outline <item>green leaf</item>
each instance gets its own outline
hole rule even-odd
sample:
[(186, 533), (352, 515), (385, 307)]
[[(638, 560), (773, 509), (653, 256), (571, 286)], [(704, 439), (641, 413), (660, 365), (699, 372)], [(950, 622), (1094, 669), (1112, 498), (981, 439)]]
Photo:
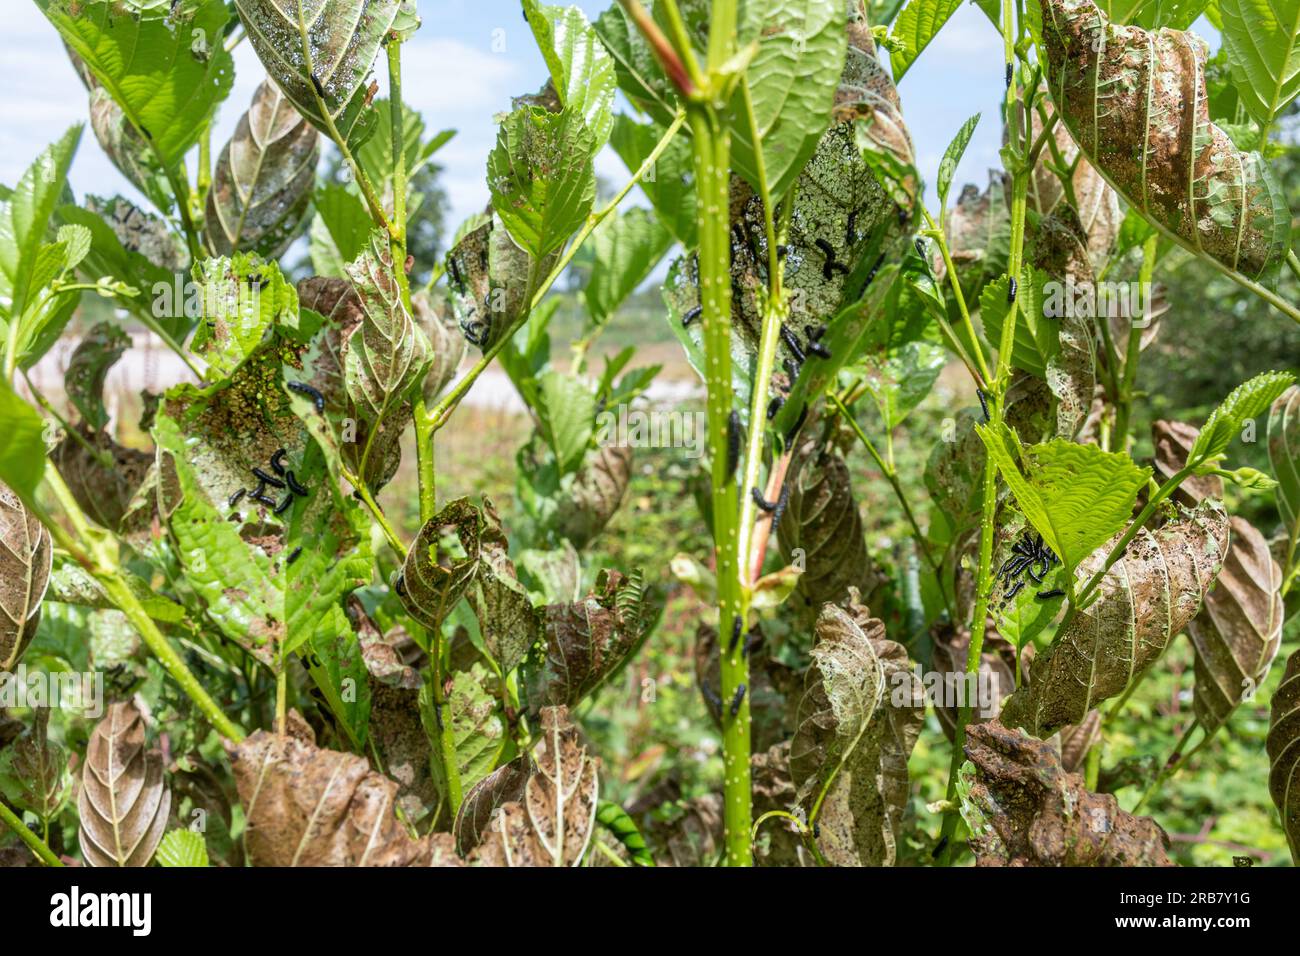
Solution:
[(171, 868), (175, 867), (204, 868), (210, 866), (205, 840), (201, 833), (188, 829), (175, 829), (168, 832), (163, 838), (155, 852), (154, 858), (160, 866)]
[[(789, 189), (813, 153), (822, 134), (827, 130), (847, 48), (846, 5), (840, 0), (771, 0), (763, 5), (763, 29), (746, 73), (768, 186), (775, 202)], [(759, 186), (758, 162), (743, 91), (738, 91), (731, 101), (728, 121), (731, 129), (732, 165), (757, 190)]]
[(193, 266), (193, 277), (202, 294), (202, 310), (198, 327), (190, 347), (208, 361), (210, 378), (224, 378), (259, 348), (269, 331), (278, 323), (297, 318), (298, 302), (295, 290), (281, 275), (277, 266), (252, 253), (238, 253), (232, 258), (222, 257), (202, 260)]
[(313, 270), (317, 275), (341, 278), (345, 276), (345, 266), (359, 256), (366, 245), (373, 227), (373, 222), (363, 200), (351, 189), (339, 183), (326, 183), (317, 189), (314, 198), (315, 213), (310, 230), (309, 252)]
[(946, 149), (938, 169), (937, 190), (941, 207), (946, 207), (953, 177), (981, 117), (980, 112), (971, 117), (964, 123)]
[(899, 83), (921, 53), (938, 34), (941, 29), (960, 6), (961, 0), (909, 0), (898, 16), (889, 37), (897, 45), (890, 47), (890, 58), (894, 81)]
[(554, 114), (542, 108), (525, 106), (508, 115), (501, 124), (496, 144), (488, 158), (488, 175), (493, 207), (516, 243), (537, 261), (560, 249), (571, 235), (585, 220), (595, 200), (595, 176), (592, 163), (597, 145), (578, 112), (569, 108)]
[(1256, 376), (1236, 388), (1211, 414), (1200, 431), (1188, 455), (1187, 464), (1192, 467), (1204, 466), (1224, 457), (1232, 441), (1242, 430), (1248, 420), (1256, 419), (1267, 412), (1272, 404), (1295, 380), (1295, 376), (1288, 372), (1269, 371)]
[(26, 501), (32, 501), (42, 478), (45, 464), (46, 447), (43, 439), (44, 423), (39, 414), (18, 396), (5, 378), (0, 375), (0, 421), (5, 422), (0, 432), (0, 481), (7, 485)]
[(210, 122), (218, 105), (229, 93), (234, 77), (233, 59), (224, 47), (224, 31), (230, 13), (222, 0), (196, 0), (181, 7), (175, 15), (162, 5), (137, 13), (126, 13), (112, 0), (89, 0), (74, 6), (59, 0), (37, 0), (37, 5), (56, 28), (66, 43), (122, 110), (130, 125), (148, 141), (163, 167), (176, 167)]
[[(684, 247), (693, 248), (697, 242), (696, 193), (693, 187), (693, 160), (689, 138), (680, 134), (675, 136), (660, 154), (648, 175), (639, 181), (639, 185), (658, 215), (660, 221)], [(663, 136), (665, 128), (650, 123), (641, 124), (620, 113), (614, 120), (611, 145), (631, 172), (638, 170)]]
[(1127, 455), (1105, 452), (1096, 446), (1075, 444), (1060, 438), (1023, 448), (1014, 432), (1005, 425), (976, 425), (977, 431), (1014, 496), (1021, 511), (1065, 566), (1068, 579), (1080, 562), (1128, 524), (1136, 496), (1151, 475), (1150, 468), (1138, 468)]
[(576, 6), (563, 7), (539, 4), (534, 0), (523, 0), (524, 12), (549, 71), (551, 80), (562, 105), (581, 114), (598, 150), (608, 141), (613, 121), (613, 103), (616, 84), (614, 62), (580, 8)]
[(82, 127), (78, 125), (72, 127), (56, 142), (45, 149), (26, 170), (15, 187), (0, 198), (0, 313), (7, 311), (10, 321), (19, 318), (42, 290), (33, 285), (32, 278), (54, 211), (64, 194), (67, 174), (80, 139)]
[[(419, 701), (421, 720), (435, 752), (441, 752), (442, 722), (450, 721), (461, 785), (467, 791), (490, 773), (495, 768), (509, 738), (496, 699), (488, 690), (496, 678), (483, 664), (474, 663), (469, 671), (455, 671), (440, 716), (434, 710), (431, 687), (428, 682), (421, 688)], [(430, 765), (439, 793), (447, 794), (447, 785), (443, 776), (441, 760), (433, 760)]]
[(278, 0), (235, 0), (235, 5), (251, 43), (267, 72), (302, 115), (332, 140), (331, 126), (348, 146), (357, 147), (373, 132), (375, 116), (366, 82), (383, 41), (398, 14), (402, 0), (299, 0), (291, 5)]
[[(372, 577), (367, 524), (356, 503), (340, 494), (337, 484), (327, 478), (324, 454), (299, 422), (278, 378), (289, 343), (270, 341), (237, 367), (232, 377), (203, 390), (184, 384), (169, 391), (152, 429), (161, 461), (159, 504), (186, 581), (206, 605), (206, 615), (220, 633), (271, 669), (289, 666), (289, 655), (301, 649), (312, 660), (311, 675), (354, 745), (364, 745), (370, 696), (356, 640), (343, 607), (345, 597)], [(283, 447), (282, 463), (308, 491), (306, 497), (268, 488), (273, 505), (251, 498), (252, 466), (268, 469), (271, 457)], [(288, 498), (293, 503), (276, 515), (275, 504)], [(349, 690), (342, 682), (359, 677)], [(242, 487), (247, 493), (231, 502)]]
[(596, 408), (596, 395), (583, 380), (552, 369), (540, 378), (540, 406), (536, 409), (540, 419), (542, 431), (555, 456), (562, 475), (574, 471), (582, 461), (592, 437)]
[(318, 135), (273, 83), (268, 80), (258, 86), (250, 107), (241, 118), (235, 132), (219, 156), (207, 198), (204, 228), (210, 249), (218, 255), (229, 255), (236, 251), (253, 251), (271, 260), (279, 257), (293, 240), (310, 202), (320, 150)]
[[(1055, 321), (1044, 314), (1043, 290), (1050, 277), (1028, 264), (1018, 280), (1015, 308), (1017, 312), (1011, 358), (1012, 365), (1042, 379), (1046, 378), (1048, 365), (1061, 350), (1060, 335)], [(984, 288), (980, 298), (980, 314), (986, 336), (995, 349), (1000, 344), (1005, 320), (1012, 306), (1009, 300), (1010, 279), (1005, 274)]]
[(620, 215), (607, 217), (594, 231), (590, 239), (593, 253), (592, 269), (583, 292), (584, 299), (593, 321), (600, 326), (611, 318), (620, 305), (650, 274), (672, 245), (673, 237), (650, 211), (634, 206)]
[(1220, 0), (1218, 8), (1222, 18), (1223, 41), (1237, 92), (1250, 115), (1263, 127), (1269, 127), (1300, 92), (1300, 0)]

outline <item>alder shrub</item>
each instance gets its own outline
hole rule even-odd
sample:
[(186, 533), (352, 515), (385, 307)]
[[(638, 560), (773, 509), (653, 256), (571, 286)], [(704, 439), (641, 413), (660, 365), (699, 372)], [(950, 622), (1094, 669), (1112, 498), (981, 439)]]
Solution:
[[(939, 166), (930, 209), (896, 85), (956, 8), (944, 0), (620, 0), (600, 15), (524, 0), (523, 13), (550, 75), (543, 89), (514, 98), (485, 166), (491, 205), (463, 224), (426, 285), (412, 289), (406, 223), (423, 198), (409, 184), (448, 138), (402, 102), (402, 46), (421, 25), (414, 1), (35, 0), (86, 85), (93, 138), (154, 209), (70, 192), (66, 174), (84, 133), (74, 126), (1, 195), (0, 665), (9, 675), (0, 713), (1, 852), (11, 865), (892, 865), (903, 861), (903, 832), (931, 834), (907, 862), (948, 865), (1169, 865), (1167, 834), (1143, 809), (1266, 680), (1300, 600), (1300, 394), (1291, 371), (1259, 368), (1199, 421), (1156, 421), (1151, 461), (1134, 459), (1143, 350), (1181, 331), (1152, 283), (1169, 261), (1193, 262), (1270, 306), (1268, 321), (1300, 321), (1278, 278), (1300, 272), (1272, 159), (1288, 151), (1285, 116), (1300, 87), (1300, 2), (978, 1), (1005, 41), (1006, 97), (999, 105), (1003, 169), (954, 195), (953, 174), (981, 116), (958, 129)], [(593, 561), (590, 550), (626, 497), (634, 450), (605, 442), (601, 415), (632, 406), (656, 374), (627, 348), (597, 369), (585, 348), (651, 275), (705, 399), (698, 516), (714, 548), (672, 560), (673, 573), (698, 596), (695, 659), (700, 693), (724, 758), (723, 788), (657, 813), (608, 801), (607, 775), (581, 725), (595, 696), (656, 638), (668, 582)], [(507, 529), (490, 499), (438, 500), (433, 445), (483, 371), (496, 363), (528, 404), (533, 433), (518, 454), (519, 522)], [(1193, 720), (1169, 759), (1113, 774), (1113, 720), (1182, 634), (1195, 652)], [(151, 450), (122, 446), (110, 431), (103, 382), (142, 325), (185, 361), (189, 379), (143, 402)], [(1293, 856), (1300, 857), (1300, 653), (1272, 693), (1267, 789)], [(933, 434), (923, 474), (900, 475), (890, 441), (950, 364), (977, 396)], [(859, 511), (846, 456), (860, 442), (894, 493), (890, 516), (912, 529), (904, 571), (878, 562), (866, 538), (886, 517)], [(88, 328), (67, 364), (65, 416), (25, 378), (89, 293), (113, 299), (115, 320)], [(554, 284), (582, 249), (584, 332), (570, 363), (553, 356)], [(267, 72), (228, 144), (211, 142), (240, 41), (249, 43)], [(420, 527), (389, 519), (403, 438), (414, 438)], [(952, 762), (926, 764), (945, 799), (923, 804), (908, 762), (923, 734)], [(598, 202), (593, 157), (608, 144), (631, 174), (609, 202)], [(305, 236), (313, 275), (292, 284), (276, 261)], [(1219, 55), (1186, 29), (1203, 13), (1223, 34)], [(324, 146), (338, 150), (346, 176), (317, 183)], [(1266, 442), (1270, 472), (1245, 465), (1248, 444)], [(371, 75), (387, 71), (391, 98), (379, 99)]]

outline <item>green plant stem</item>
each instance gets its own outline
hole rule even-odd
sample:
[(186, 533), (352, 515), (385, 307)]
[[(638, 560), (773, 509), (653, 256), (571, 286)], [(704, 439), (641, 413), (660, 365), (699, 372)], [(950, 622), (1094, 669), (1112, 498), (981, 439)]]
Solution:
[[(965, 671), (968, 677), (977, 674), (985, 641), (988, 610), (993, 588), (992, 557), (995, 518), (997, 506), (997, 468), (992, 455), (986, 455), (982, 488), (980, 543), (976, 597)], [(1031, 147), (1028, 129), (1022, 130), (1019, 84), (1013, 82), (1007, 88), (1005, 104), (1006, 123), (1012, 144), (1022, 141), (1021, 161), (1012, 172), (1011, 241), (1008, 262), (1008, 276), (1019, 276), (1022, 266), (1029, 175), (1033, 169), (1024, 162)], [(953, 841), (958, 822), (956, 785), (963, 760), (965, 732), (973, 712), (972, 702), (964, 699), (958, 710), (946, 792), (947, 806), (941, 831), (942, 859), (945, 864), (952, 862), (954, 850)], [(1004, 324), (998, 349), (996, 376), (991, 384), (990, 421), (995, 428), (1003, 424), (1005, 408), (1005, 392), (1011, 369), (1010, 362), (1019, 305), (1013, 301)], [(1015, 61), (1015, 33), (1012, 0), (1002, 0), (1002, 25), (1005, 63), (1010, 67)]]
[(659, 157), (685, 121), (685, 113), (679, 113), (637, 171), (605, 206), (591, 213), (562, 256), (544, 280), (534, 289), (535, 283), (530, 279), (529, 288), (534, 290), (528, 298), (528, 307), (435, 406), (430, 412), (433, 433), (440, 430), (475, 382), (523, 325), (571, 261), (577, 251), (600, 223), (613, 212), (635, 185), (652, 170)]
[(828, 395), (831, 402), (869, 453), (893, 490), (912, 529), (921, 551), (936, 577), (936, 582), (945, 606), (951, 618), (955, 619), (955, 614), (945, 588), (941, 568), (930, 549), (928, 540), (922, 531), (911, 507), (893, 464), (884, 460), (866, 434), (839, 397), (832, 392)]
[[(1112, 444), (1118, 443), (1118, 450), (1124, 453), (1127, 449), (1131, 410), (1138, 367), (1140, 359), (1142, 328), (1138, 326), (1138, 316), (1130, 317), (1130, 325), (1122, 377), (1116, 397), (1116, 434)], [(1157, 237), (1153, 234), (1144, 242), (1142, 263), (1139, 273), (1139, 289), (1150, 289), (1157, 251)], [(1108, 320), (1104, 316), (1099, 320), (1103, 328), (1108, 328)]]
[(42, 509), (33, 506), (34, 511), (50, 531), (54, 540), (100, 582), (112, 603), (123, 612), (165, 671), (190, 698), (218, 732), (232, 742), (238, 743), (246, 735), (220, 708), (203, 687), (156, 625), (127, 583), (119, 568), (116, 539), (92, 528), (55, 467), (47, 462), (44, 479), (73, 526), (76, 535), (71, 534)]
[[(935, 242), (938, 247), (945, 266), (945, 272), (963, 320), (963, 329), (975, 350), (975, 368), (971, 369), (972, 373), (978, 370), (978, 375), (973, 375), (977, 380), (977, 385), (982, 388), (992, 377), (979, 339), (976, 334), (967, 304), (958, 277), (958, 273), (947, 244), (943, 222), (936, 224), (927, 208), (921, 203), (922, 212), (927, 224), (927, 233)], [(947, 214), (941, 211), (941, 219)], [(968, 367), (972, 364), (967, 360)]]
[[(740, 547), (736, 482), (728, 471), (726, 457), (728, 421), (732, 408), (731, 357), (730, 352), (729, 135), (717, 112), (710, 105), (693, 104), (689, 111), (697, 192), (699, 247), (699, 270), (705, 362), (709, 446), (712, 451), (711, 492), (719, 609), (719, 635), (729, 635), (743, 611), (739, 555)], [(752, 851), (749, 836), (752, 825), (749, 696), (745, 693), (734, 715), (724, 711), (723, 742), (724, 768), (724, 820), (726, 863), (732, 866), (752, 866)], [(727, 705), (747, 678), (747, 663), (743, 655), (723, 654), (721, 658), (721, 696)]]
[(433, 518), (437, 511), (436, 500), (436, 472), (434, 438), (434, 420), (427, 408), (423, 395), (417, 393), (414, 403), (414, 417), (420, 514), (422, 524)]
[(453, 821), (463, 801), (463, 788), (460, 776), (450, 709), (443, 692), (442, 663), (442, 635), (439, 629), (432, 634), (430, 655), (432, 675), (431, 693), (437, 715), (436, 722), (439, 730), (437, 756), (442, 766)]
[(371, 513), (372, 518), (380, 528), (389, 544), (401, 559), (405, 559), (407, 549), (393, 528), (382, 509), (375, 500), (372, 493), (359, 476), (355, 476), (345, 468), (341, 468), (340, 472), (343, 478), (351, 484), (361, 497), (363, 503)]
[(15, 833), (19, 838), (41, 861), (45, 866), (60, 867), (64, 866), (63, 862), (57, 857), (44, 841), (29, 829), (9, 808), (4, 802), (0, 800), (0, 821)]
[(40, 406), (59, 423), (65, 434), (82, 446), (103, 467), (115, 467), (112, 457), (108, 452), (94, 446), (58, 412), (49, 400), (40, 391), (31, 380), (26, 370), (23, 370), (23, 378), (29, 390)]

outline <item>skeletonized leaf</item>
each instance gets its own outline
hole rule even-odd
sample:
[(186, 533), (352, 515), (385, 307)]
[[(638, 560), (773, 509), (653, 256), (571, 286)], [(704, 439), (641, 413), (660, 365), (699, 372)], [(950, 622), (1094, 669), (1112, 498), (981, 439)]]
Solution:
[(310, 203), (320, 145), (316, 131), (302, 118), (275, 84), (268, 80), (258, 86), (250, 106), (218, 158), (208, 196), (205, 230), (210, 246), (217, 255), (229, 255), (236, 251), (254, 251), (271, 260), (279, 257), (293, 239)]
[(369, 248), (345, 269), (361, 308), (362, 322), (345, 340), (343, 364), (345, 387), (350, 398), (381, 428), (395, 407), (401, 403), (413, 385), (422, 380), (430, 361), (428, 340), (403, 305), (387, 239), (383, 232), (376, 230), (371, 236)]
[[(1000, 719), (1009, 727), (1021, 727), (1042, 738), (1065, 725), (1079, 722), (1101, 701), (1123, 693), (1133, 680), (1160, 657), (1168, 643), (1194, 616), (1220, 570), (1228, 544), (1228, 519), (1218, 501), (1207, 501), (1154, 531), (1144, 528), (1133, 541), (1122, 558), (1104, 575), (1094, 603), (1079, 612), (1032, 664), (1028, 686), (1019, 689), (1006, 703)], [(1099, 569), (1117, 537), (1097, 548), (1077, 566), (1076, 578), (1084, 581)]]
[(1295, 651), (1289, 658), (1282, 681), (1273, 695), (1270, 726), (1266, 741), (1266, 748), (1270, 761), (1269, 790), (1274, 803), (1278, 808), (1294, 862), (1300, 866), (1300, 651)]
[(92, 431), (83, 423), (72, 426), (78, 435), (67, 434), (51, 452), (51, 460), (59, 470), (74, 498), (87, 515), (103, 527), (116, 531), (122, 529), (123, 521), (145, 484), (155, 461), (154, 453), (120, 445), (105, 431)]
[[(996, 633), (987, 632), (973, 689), (965, 672), (971, 634), (965, 628), (957, 631), (949, 627), (935, 628), (932, 657), (932, 671), (942, 682), (934, 710), (950, 742), (954, 737), (958, 708), (955, 704), (965, 699), (971, 703), (970, 725), (995, 718), (1000, 710), (1002, 702), (1014, 692), (1016, 684), (1015, 665), (1016, 648)], [(978, 698), (981, 687), (989, 690), (988, 709), (981, 707), (983, 701)]]
[(237, 253), (232, 256), (203, 259), (193, 265), (193, 278), (202, 291), (200, 321), (190, 347), (208, 360), (210, 376), (227, 375), (259, 348), (273, 327), (297, 319), (298, 303), (294, 287), (285, 280), (274, 263), (264, 262), (257, 254)]
[(788, 762), (801, 807), (820, 824), (819, 846), (828, 860), (837, 865), (892, 865), (908, 791), (906, 763), (924, 720), (924, 701), (919, 683), (913, 681), (905, 648), (885, 638), (884, 624), (854, 602), (850, 613), (830, 604), (824, 606), (816, 624), (817, 639), (797, 712), (795, 733)]
[(1206, 595), (1203, 608), (1187, 625), (1187, 632), (1196, 650), (1194, 711), (1205, 732), (1214, 733), (1244, 698), (1252, 697), (1266, 676), (1279, 649), (1285, 615), (1281, 592), (1282, 570), (1273, 559), (1265, 537), (1244, 519), (1236, 516), (1231, 517), (1229, 550), (1215, 585)]
[(145, 751), (145, 724), (139, 712), (129, 702), (115, 702), (92, 732), (87, 748), (78, 805), (80, 822), (79, 843), (87, 866), (142, 867), (149, 863), (166, 827), (172, 798), (163, 778), (163, 757), (157, 750)]
[(452, 828), (457, 850), (463, 855), (467, 855), (480, 843), (491, 816), (503, 804), (520, 801), (531, 772), (531, 759), (526, 755), (521, 755), (481, 779), (466, 791)]
[(401, 6), (401, 0), (300, 0), (293, 4), (269, 0), (236, 0), (236, 7), (251, 43), (267, 72), (303, 116), (329, 137), (331, 124), (344, 142), (355, 148), (372, 132), (374, 115), (366, 82), (379, 49)]
[[(468, 341), (486, 352), (528, 308), (528, 279), (530, 264), (529, 255), (513, 241), (499, 216), (485, 216), (472, 218), (446, 256), (448, 283), (454, 316)], [(543, 261), (540, 272), (548, 272), (554, 260), (553, 256)]]
[(526, 588), (518, 581), (517, 573), (508, 553), (508, 542), (494, 505), (484, 497), (484, 526), (481, 539), (479, 581), (481, 591), (480, 628), (484, 643), (503, 673), (508, 673), (520, 663), (541, 634), (541, 617), (533, 605)]
[(1048, 83), (1057, 109), (1085, 156), (1146, 218), (1193, 253), (1210, 257), (1250, 278), (1267, 278), (1286, 255), (1290, 223), (1285, 198), (1270, 164), (1257, 153), (1241, 152), (1222, 129), (1210, 122), (1204, 72), (1206, 45), (1196, 36), (1173, 30), (1154, 32), (1110, 23), (1091, 0), (1041, 0)]
[(990, 172), (990, 183), (982, 192), (973, 183), (964, 186), (953, 208), (949, 210), (945, 224), (946, 238), (965, 299), (969, 303), (978, 301), (984, 286), (1006, 272), (1010, 247), (1010, 213), (1007, 188), (1001, 172)]
[(574, 475), (568, 491), (557, 503), (555, 517), (556, 530), (578, 548), (584, 548), (599, 535), (624, 501), (630, 482), (632, 468), (633, 450), (630, 445), (603, 445), (588, 452), (581, 467)]
[(597, 576), (593, 592), (580, 602), (548, 605), (543, 611), (544, 645), (536, 659), (530, 659), (527, 674), (528, 699), (531, 707), (574, 706), (618, 670), (638, 647), (645, 634), (646, 612), (643, 581), (639, 570), (626, 577), (616, 571), (602, 570)]
[(971, 764), (963, 769), (959, 787), (963, 814), (970, 828), (978, 866), (1169, 866), (1165, 834), (1150, 817), (1137, 817), (1122, 810), (1113, 794), (1095, 794), (1085, 789), (1081, 776), (1065, 772), (1053, 747), (993, 721), (968, 728), (964, 751)]
[(0, 747), (0, 792), (14, 804), (48, 821), (57, 815), (70, 795), (72, 781), (65, 750), (48, 737), (49, 707), (33, 707), (32, 725), (6, 747)]
[(783, 560), (787, 563), (794, 561), (796, 549), (801, 549), (805, 568), (798, 578), (797, 592), (805, 607), (817, 614), (824, 603), (844, 603), (851, 587), (856, 587), (869, 605), (884, 584), (884, 575), (877, 569), (867, 552), (861, 519), (852, 492), (848, 469), (842, 458), (824, 451), (792, 465), (793, 483), (785, 512), (777, 528), (778, 542)]
[[(437, 629), (473, 582), (479, 566), (483, 521), (478, 511), (467, 498), (459, 498), (449, 503), (422, 527), (411, 547), (395, 587), (396, 592), (410, 614), (428, 627)], [(453, 530), (459, 545), (460, 554), (444, 554), (439, 543), (449, 529)]]
[(34, 635), (39, 619), (40, 605), (48, 586), (52, 565), (52, 542), (47, 531), (37, 518), (27, 510), (18, 497), (7, 485), (0, 483), (0, 672), (12, 670)]
[(108, 414), (104, 407), (103, 386), (107, 373), (131, 344), (129, 336), (116, 324), (101, 322), (92, 327), (82, 338), (70, 359), (64, 377), (65, 392), (80, 414), (83, 422), (96, 431), (108, 424)]
[(164, 170), (147, 140), (128, 120), (122, 108), (97, 81), (93, 81), (89, 94), (88, 111), (92, 129), (100, 146), (117, 169), (161, 210), (168, 211), (174, 206), (174, 198)]
[(363, 757), (320, 748), (298, 738), (259, 731), (232, 749), (230, 760), (247, 821), (245, 840), (250, 864), (260, 866), (460, 866), (449, 834), (435, 834), (416, 840), (409, 835), (394, 814), (398, 784), (371, 769)]
[(592, 836), (598, 804), (597, 764), (582, 745), (565, 707), (548, 707), (541, 710), (539, 741), (533, 752), (534, 767), (523, 788), (522, 796), (495, 809), (483, 831), (482, 840), (469, 856), (469, 863), (492, 866), (576, 866), (582, 861)]

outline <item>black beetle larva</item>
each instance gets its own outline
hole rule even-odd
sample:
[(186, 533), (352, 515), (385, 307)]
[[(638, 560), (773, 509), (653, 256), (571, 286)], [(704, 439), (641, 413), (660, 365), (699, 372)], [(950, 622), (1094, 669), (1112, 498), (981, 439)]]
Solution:
[(702, 312), (702, 305), (696, 305), (684, 314), (682, 320), (682, 327), (686, 328), (700, 316)]
[(272, 455), (269, 462), (273, 471), (278, 475), (284, 476), (285, 470), (282, 460), (286, 454), (286, 449), (280, 447)]
[(231, 495), (228, 500), (228, 507), (234, 508), (244, 496), (247, 490), (245, 488), (241, 488)]
[(733, 410), (728, 417), (727, 428), (727, 446), (726, 469), (727, 480), (731, 480), (736, 470), (739, 460), (741, 434), (741, 427), (738, 413)]
[(301, 546), (297, 546), (286, 559), (286, 566), (293, 564), (301, 554), (303, 549)]
[(730, 705), (730, 713), (733, 718), (737, 716), (739, 711), (747, 689), (745, 684), (741, 683), (736, 690)]
[(318, 413), (323, 413), (325, 408), (325, 401), (323, 396), (317, 389), (310, 385), (302, 382), (288, 382), (287, 386), (290, 390), (311, 398)]
[(769, 402), (766, 412), (766, 416), (769, 421), (773, 420), (779, 412), (784, 403), (784, 399), (779, 396), (774, 396)]
[(262, 483), (270, 487), (277, 489), (283, 489), (287, 486), (284, 481), (270, 475), (259, 467), (255, 466), (251, 469), (252, 474)]
[(742, 629), (742, 623), (740, 617), (738, 616), (733, 619), (732, 635), (728, 647), (728, 655), (734, 652), (740, 637)]
[(309, 489), (302, 485), (292, 470), (290, 469), (285, 471), (285, 479), (288, 485), (290, 491), (294, 494), (305, 497), (310, 494)]

